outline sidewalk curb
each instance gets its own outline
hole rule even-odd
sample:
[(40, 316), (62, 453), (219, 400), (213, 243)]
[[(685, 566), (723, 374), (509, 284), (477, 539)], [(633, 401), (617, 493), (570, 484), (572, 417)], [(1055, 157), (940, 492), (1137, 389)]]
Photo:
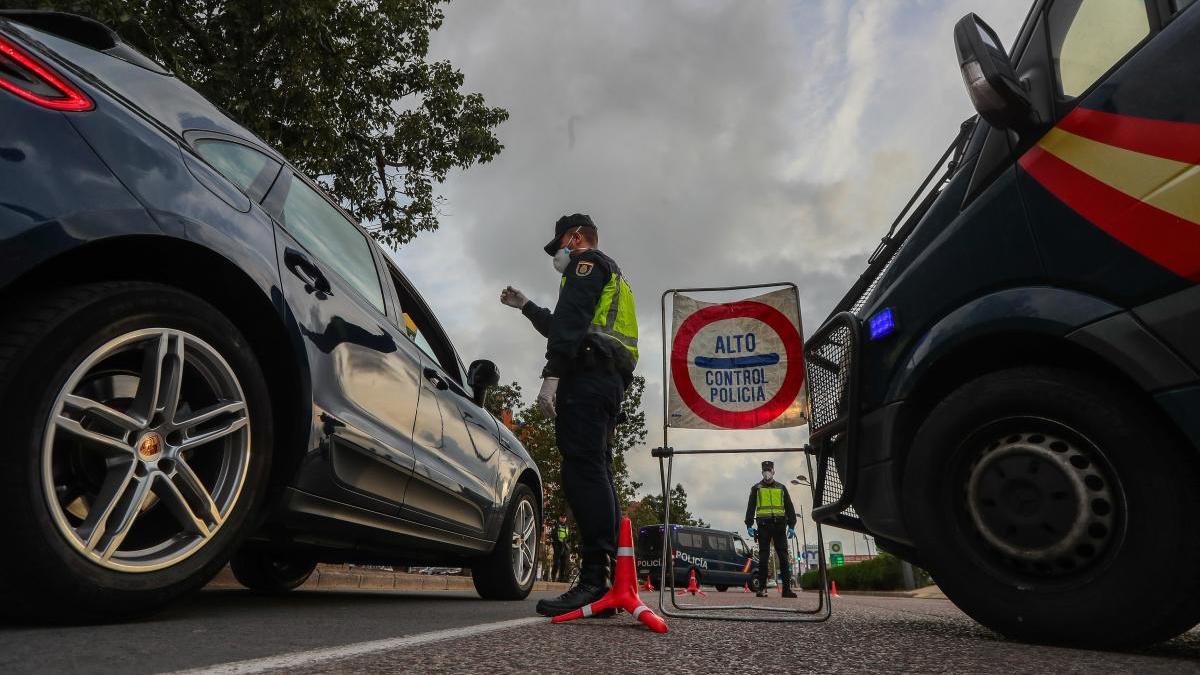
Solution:
[[(454, 575), (425, 575), (364, 568), (345, 565), (319, 565), (310, 578), (298, 590), (353, 590), (376, 591), (475, 591), (471, 577)], [(243, 588), (234, 577), (229, 568), (225, 566), (206, 587), (210, 589), (238, 589)], [(555, 591), (560, 592), (567, 590), (568, 584), (554, 582), (538, 581), (534, 583), (533, 592)]]

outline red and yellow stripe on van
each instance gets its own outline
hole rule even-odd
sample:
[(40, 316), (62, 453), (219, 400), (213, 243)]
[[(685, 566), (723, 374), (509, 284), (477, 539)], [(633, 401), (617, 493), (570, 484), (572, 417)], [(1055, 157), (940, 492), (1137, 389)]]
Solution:
[(1200, 124), (1154, 120), (1077, 108), (1018, 160), (1030, 175), (1064, 203), (1105, 232), (1160, 265), (1191, 281), (1200, 282)]

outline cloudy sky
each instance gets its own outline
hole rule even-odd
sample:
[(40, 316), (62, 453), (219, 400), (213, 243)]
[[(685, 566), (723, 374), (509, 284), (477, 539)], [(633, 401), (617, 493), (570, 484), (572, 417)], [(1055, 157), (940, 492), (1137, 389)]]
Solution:
[[(894, 215), (971, 111), (958, 71), (950, 32), (955, 21), (969, 11), (978, 11), (1009, 45), (1029, 3), (970, 0), (454, 0), (434, 41), (434, 57), (449, 59), (466, 74), (466, 87), (509, 110), (512, 118), (497, 131), (506, 148), (494, 162), (453, 175), (441, 190), (445, 200), (441, 229), (401, 248), (395, 257), (441, 316), (465, 361), (486, 356), (499, 363), (504, 381), (518, 380), (531, 398), (537, 386), (545, 343), (518, 312), (498, 304), (499, 289), (511, 283), (542, 304), (553, 304), (559, 279), (541, 248), (552, 233), (553, 221), (563, 213), (588, 212), (600, 227), (601, 249), (617, 260), (638, 295), (650, 446), (662, 444), (662, 364), (659, 296), (665, 288), (791, 281), (799, 284), (806, 332), (814, 330), (858, 273)], [(765, 454), (679, 459), (675, 473), (690, 495), (692, 510), (722, 529), (740, 529), (746, 496), (763, 458), (775, 458), (780, 477), (805, 473), (798, 458)], [(672, 432), (671, 444), (682, 447), (774, 447), (803, 444), (807, 432), (802, 428), (775, 432)], [(657, 464), (642, 447), (628, 457), (634, 478), (657, 490)], [(849, 554), (866, 546), (839, 532)], [(793, 487), (793, 497), (808, 513), (809, 497)]]

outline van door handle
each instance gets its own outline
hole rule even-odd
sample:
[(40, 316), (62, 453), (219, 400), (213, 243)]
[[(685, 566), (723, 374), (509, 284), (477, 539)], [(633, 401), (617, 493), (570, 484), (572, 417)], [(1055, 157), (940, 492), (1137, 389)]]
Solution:
[(425, 368), (423, 371), (425, 378), (439, 390), (448, 390), (448, 385), (436, 370), (431, 368)]
[(331, 286), (327, 278), (313, 262), (303, 253), (296, 249), (289, 247), (285, 249), (284, 258), (285, 266), (298, 278), (304, 282), (305, 291), (310, 294), (317, 293), (325, 295), (332, 295)]

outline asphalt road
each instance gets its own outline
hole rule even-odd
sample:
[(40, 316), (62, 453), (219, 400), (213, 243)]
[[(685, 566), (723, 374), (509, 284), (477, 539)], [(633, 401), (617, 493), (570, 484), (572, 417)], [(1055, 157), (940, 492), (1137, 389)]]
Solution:
[[(236, 590), (208, 590), (154, 619), (129, 624), (82, 627), (0, 627), (0, 672), (151, 673), (214, 667), (212, 672), (367, 673), (450, 672), (458, 674), (517, 672), (651, 673), (836, 672), (1200, 672), (1200, 630), (1138, 653), (1115, 653), (1023, 645), (1007, 641), (977, 625), (945, 600), (849, 596), (835, 602), (833, 619), (819, 625), (755, 624), (669, 619), (670, 634), (651, 634), (624, 615), (605, 620), (591, 619), (558, 626), (531, 617), (533, 600), (517, 603), (486, 603), (465, 592), (391, 593), (306, 591), (271, 600)], [(752, 596), (711, 593), (707, 601), (744, 601)], [(657, 594), (642, 593), (646, 603), (655, 604)], [(803, 594), (800, 602), (812, 602), (812, 594)], [(774, 596), (766, 602), (785, 602)]]

